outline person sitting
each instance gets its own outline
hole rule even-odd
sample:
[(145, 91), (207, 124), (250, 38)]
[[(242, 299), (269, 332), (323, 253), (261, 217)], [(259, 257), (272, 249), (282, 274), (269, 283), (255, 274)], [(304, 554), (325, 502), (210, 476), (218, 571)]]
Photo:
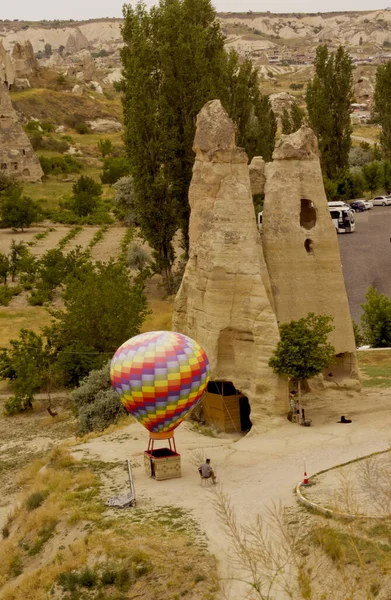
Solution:
[(202, 479), (207, 479), (211, 478), (214, 485), (216, 482), (216, 477), (213, 470), (212, 466), (210, 464), (210, 459), (207, 458), (205, 462), (200, 466), (198, 470)]

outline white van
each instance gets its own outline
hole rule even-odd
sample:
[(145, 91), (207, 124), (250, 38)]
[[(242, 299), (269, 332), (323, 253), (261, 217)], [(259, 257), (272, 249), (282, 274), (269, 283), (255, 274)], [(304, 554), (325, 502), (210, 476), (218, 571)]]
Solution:
[(333, 207), (329, 207), (331, 217), (337, 233), (353, 233), (355, 230), (355, 222), (354, 215), (353, 211), (349, 208), (341, 207)]

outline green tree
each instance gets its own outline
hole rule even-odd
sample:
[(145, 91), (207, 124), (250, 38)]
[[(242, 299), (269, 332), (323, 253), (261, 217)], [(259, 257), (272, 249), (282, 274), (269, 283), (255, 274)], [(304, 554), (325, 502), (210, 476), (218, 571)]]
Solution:
[(225, 54), (223, 35), (210, 0), (160, 0), (159, 5), (148, 12), (144, 4), (139, 3), (134, 7), (125, 4), (122, 32), (124, 46), (121, 52), (124, 76), (122, 83), (125, 126), (125, 139), (133, 181), (137, 219), (143, 235), (152, 248), (157, 271), (162, 273), (167, 293), (172, 292), (172, 267), (174, 259), (172, 240), (179, 226), (182, 230), (185, 249), (188, 245), (189, 206), (187, 198), (194, 160), (193, 145), (197, 113), (207, 101), (219, 98), (237, 124), (239, 144), (245, 147), (250, 157), (261, 152), (266, 160), (270, 160), (274, 145), (275, 121), (268, 98), (260, 94), (258, 73), (249, 60), (240, 63), (236, 53)]
[(23, 259), (29, 254), (29, 250), (24, 242), (17, 242), (14, 240), (12, 240), (11, 245), (9, 256), (10, 271), (12, 279), (12, 282), (14, 282), (16, 274), (17, 274), (21, 266)]
[(391, 159), (391, 61), (388, 62), (378, 67), (376, 72), (376, 76), (374, 96), (374, 101), (373, 116), (375, 121), (381, 125), (380, 143), (385, 156), (387, 159)]
[(10, 271), (10, 263), (9, 258), (6, 254), (0, 253), (0, 279), (2, 279), (5, 286), (7, 283), (8, 275)]
[(94, 268), (88, 269), (69, 279), (63, 296), (65, 309), (51, 311), (56, 320), (52, 333), (53, 343), (58, 352), (58, 366), (63, 374), (67, 385), (74, 385), (94, 368), (100, 368), (124, 341), (140, 332), (140, 328), (148, 312), (146, 299), (141, 285), (132, 282), (124, 265), (112, 261), (106, 264), (98, 263)]
[(365, 188), (371, 192), (375, 192), (381, 185), (382, 181), (382, 170), (380, 165), (377, 161), (373, 161), (373, 162), (362, 167), (362, 171), (365, 183)]
[(105, 158), (105, 157), (113, 152), (113, 145), (110, 139), (107, 138), (99, 140), (97, 145), (100, 152), (103, 158)]
[(102, 186), (89, 176), (81, 176), (72, 188), (73, 194), (71, 204), (73, 210), (79, 217), (87, 216), (97, 208), (99, 198), (102, 194)]
[(371, 347), (376, 348), (387, 347), (391, 346), (391, 300), (384, 294), (379, 293), (376, 289), (370, 286), (366, 295), (366, 302), (362, 304), (363, 312), (361, 316), (361, 326), (363, 334)]
[(328, 341), (328, 335), (334, 329), (332, 316), (318, 315), (309, 312), (308, 316), (297, 321), (291, 321), (280, 326), (280, 339), (274, 352), (269, 361), (269, 365), (275, 373), (298, 381), (300, 394), (302, 381), (316, 376), (331, 364), (335, 355), (335, 349)]
[(250, 59), (241, 60), (237, 52), (232, 49), (226, 58), (227, 65), (225, 77), (221, 79), (219, 96), (230, 117), (235, 121), (237, 129), (237, 145), (246, 149), (250, 161), (256, 155), (261, 156), (267, 161), (271, 161), (274, 148), (277, 123), (268, 97), (261, 94), (260, 87), (259, 73)]
[(101, 176), (100, 176), (102, 184), (114, 184), (121, 178), (129, 175), (129, 162), (125, 156), (118, 157), (108, 157), (104, 159), (103, 172)]
[(17, 188), (3, 198), (0, 204), (0, 228), (7, 228), (20, 229), (23, 231), (26, 227), (28, 228), (31, 224), (39, 222), (42, 219), (40, 206), (30, 198), (23, 196), (21, 188)]
[(292, 133), (292, 125), (290, 116), (289, 111), (285, 108), (284, 107), (283, 112), (281, 119), (282, 133), (284, 134), (288, 134)]
[(30, 330), (22, 329), (17, 340), (11, 340), (9, 349), (2, 350), (0, 354), (0, 378), (4, 379), (8, 379), (11, 383), (15, 396), (7, 401), (5, 405), (5, 413), (10, 414), (31, 409), (34, 395), (39, 392), (44, 381), (50, 359), (50, 353), (43, 336)]
[(291, 109), (291, 111), (292, 131), (297, 131), (303, 124), (305, 117), (305, 111), (301, 108), (298, 106), (296, 102), (294, 102)]
[(315, 63), (315, 76), (307, 87), (306, 98), (309, 124), (317, 135), (320, 149), (323, 174), (330, 179), (335, 179), (339, 170), (348, 168), (349, 151), (351, 147), (351, 135), (352, 129), (350, 119), (350, 107), (352, 100), (352, 65), (350, 55), (340, 46), (335, 53), (330, 54), (326, 45), (322, 45), (317, 48)]
[(50, 43), (46, 43), (44, 47), (44, 56), (47, 58), (49, 58), (53, 53), (52, 47)]

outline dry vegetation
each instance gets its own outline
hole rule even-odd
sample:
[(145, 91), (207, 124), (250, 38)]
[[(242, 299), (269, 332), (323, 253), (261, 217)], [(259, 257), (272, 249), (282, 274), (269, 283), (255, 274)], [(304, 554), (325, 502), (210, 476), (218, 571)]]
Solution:
[(206, 544), (196, 525), (185, 511), (173, 507), (133, 509), (125, 512), (115, 512), (111, 509), (105, 509), (100, 476), (117, 465), (75, 461), (65, 449), (57, 448), (49, 456), (35, 462), (22, 472), (19, 481), (24, 487), (24, 493), (19, 506), (9, 518), (3, 529), (4, 540), (0, 547), (0, 582), (3, 586), (1, 596), (3, 600), (41, 600), (49, 595), (59, 599), (121, 599), (141, 597), (147, 600), (177, 599), (181, 598), (213, 600), (218, 589), (215, 564), (205, 549)]

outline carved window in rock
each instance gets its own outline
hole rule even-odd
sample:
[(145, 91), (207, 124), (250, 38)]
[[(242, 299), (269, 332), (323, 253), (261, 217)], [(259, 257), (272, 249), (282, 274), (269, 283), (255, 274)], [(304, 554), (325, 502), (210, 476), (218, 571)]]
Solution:
[(301, 199), (300, 222), (301, 227), (303, 227), (308, 230), (312, 229), (316, 224), (317, 217), (316, 214), (316, 210), (312, 201), (307, 199)]
[(306, 249), (307, 254), (313, 254), (313, 242), (311, 239), (307, 238), (304, 243), (305, 251)]
[(23, 176), (28, 177), (30, 176), (30, 172), (29, 169), (25, 168), (27, 169), (22, 170), (24, 171), (22, 172)]
[(7, 163), (1, 163), (0, 167), (2, 171), (3, 170), (6, 170), (8, 167)]
[(22, 149), (22, 152), (23, 156), (26, 156), (26, 152), (25, 149)]
[(18, 170), (18, 163), (16, 162), (11, 162), (11, 170), (16, 171)]

